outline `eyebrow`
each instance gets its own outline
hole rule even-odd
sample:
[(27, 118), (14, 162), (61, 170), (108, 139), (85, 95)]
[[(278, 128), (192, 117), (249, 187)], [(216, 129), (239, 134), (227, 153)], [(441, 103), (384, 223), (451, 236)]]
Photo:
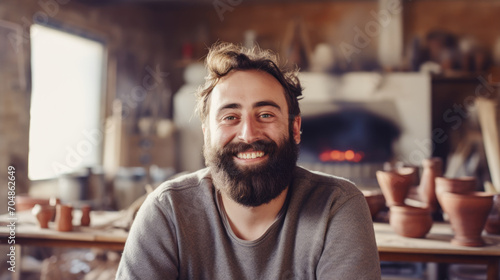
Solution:
[(229, 103), (231, 104), (226, 104), (220, 107), (217, 111), (217, 115), (218, 115), (223, 111), (227, 109), (240, 109), (242, 108), (241, 104), (235, 103)]
[[(274, 107), (277, 108), (281, 113), (281, 108), (278, 104), (273, 101), (267, 100), (263, 101), (261, 101), (254, 103), (253, 108), (256, 108), (268, 106)], [(218, 109), (218, 113), (219, 115), (221, 111), (228, 109), (241, 109), (242, 107), (242, 105), (238, 103), (230, 103), (222, 106)]]
[(253, 107), (256, 108), (260, 107), (271, 106), (276, 108), (281, 111), (281, 107), (276, 103), (273, 101), (261, 101), (256, 103), (255, 103)]

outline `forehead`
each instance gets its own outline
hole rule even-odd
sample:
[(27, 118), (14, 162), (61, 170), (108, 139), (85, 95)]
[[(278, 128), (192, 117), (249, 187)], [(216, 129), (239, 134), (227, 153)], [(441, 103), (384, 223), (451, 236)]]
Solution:
[(265, 72), (256, 70), (247, 70), (245, 71), (235, 71), (222, 78), (214, 88), (211, 95), (211, 105), (210, 107), (216, 110), (219, 107), (229, 103), (244, 105), (248, 104), (249, 106), (260, 101), (272, 101), (276, 103), (287, 113), (287, 103), (282, 85), (271, 75)]

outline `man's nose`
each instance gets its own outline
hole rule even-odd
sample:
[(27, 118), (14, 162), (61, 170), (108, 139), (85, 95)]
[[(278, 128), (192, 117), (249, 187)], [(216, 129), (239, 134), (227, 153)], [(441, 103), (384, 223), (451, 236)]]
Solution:
[(254, 119), (250, 117), (246, 117), (242, 122), (241, 125), (241, 129), (238, 138), (242, 141), (246, 143), (252, 143), (260, 139), (261, 137), (261, 129), (259, 123)]

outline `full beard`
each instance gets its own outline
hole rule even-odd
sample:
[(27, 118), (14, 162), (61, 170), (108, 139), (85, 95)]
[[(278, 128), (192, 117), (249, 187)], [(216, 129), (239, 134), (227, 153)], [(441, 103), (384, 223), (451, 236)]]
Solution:
[[(298, 156), (299, 150), (298, 146), (294, 141), (292, 136), (287, 139), (282, 139), (280, 145), (271, 140), (260, 140), (250, 144), (244, 143), (229, 143), (221, 149), (217, 149), (209, 144), (204, 146), (204, 154), (207, 166), (210, 166), (214, 186), (239, 204), (249, 207), (254, 207), (268, 203), (280, 195), (291, 183)], [(269, 157), (266, 162), (249, 166), (238, 166), (233, 158), (240, 152), (244, 152), (249, 150), (262, 151)]]

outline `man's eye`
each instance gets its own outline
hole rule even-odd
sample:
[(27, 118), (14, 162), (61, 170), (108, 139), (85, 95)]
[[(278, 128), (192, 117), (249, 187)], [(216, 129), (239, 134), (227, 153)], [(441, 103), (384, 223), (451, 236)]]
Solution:
[(231, 121), (236, 119), (236, 117), (234, 116), (227, 116), (222, 119), (226, 121)]
[(270, 118), (273, 116), (270, 114), (261, 114), (260, 117), (263, 118)]

